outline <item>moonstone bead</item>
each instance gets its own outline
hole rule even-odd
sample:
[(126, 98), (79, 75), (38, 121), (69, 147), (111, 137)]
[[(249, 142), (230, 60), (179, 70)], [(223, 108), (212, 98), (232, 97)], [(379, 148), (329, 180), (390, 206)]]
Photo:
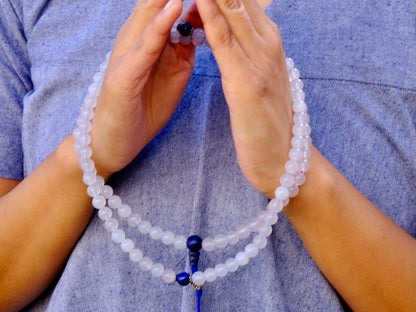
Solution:
[(292, 175), (295, 175), (299, 170), (299, 166), (297, 162), (293, 160), (290, 160), (286, 162), (285, 167), (286, 172)]
[(226, 265), (224, 263), (220, 263), (215, 266), (215, 271), (218, 277), (223, 277), (227, 275), (228, 271)]
[(227, 239), (229, 244), (233, 245), (237, 243), (239, 241), (239, 237), (238, 233), (234, 231), (235, 232), (231, 232), (227, 234)]
[(275, 198), (282, 201), (288, 198), (289, 196), (289, 192), (287, 188), (283, 186), (279, 186), (281, 187), (276, 188), (275, 193)]
[(163, 229), (162, 228), (158, 226), (154, 226), (153, 228), (152, 226), (149, 232), (149, 236), (153, 239), (156, 240), (158, 240), (162, 237), (163, 231)]
[(214, 239), (215, 247), (218, 248), (224, 248), (226, 247), (228, 243), (228, 239), (226, 235), (222, 234), (217, 234)]
[(297, 102), (295, 102), (292, 107), (292, 108), (295, 113), (300, 112), (306, 112), (307, 110), (307, 106), (305, 102), (301, 101)]
[(104, 224), (105, 229), (109, 232), (113, 232), (114, 231), (118, 228), (119, 224), (117, 220), (113, 218), (109, 218), (111, 219), (106, 220)]
[(288, 188), (295, 184), (295, 180), (293, 176), (290, 174), (286, 173), (281, 176), (280, 181), (281, 185), (287, 188)]
[(299, 173), (294, 177), (296, 185), (300, 186), (304, 184), (306, 180), (306, 176), (301, 172)]
[(121, 206), (122, 202), (120, 197), (116, 195), (112, 195), (108, 200), (108, 204), (110, 208), (114, 209), (118, 209)]
[(293, 118), (295, 123), (298, 124), (309, 124), (310, 120), (310, 117), (308, 113), (304, 112), (296, 112)]
[(259, 251), (258, 247), (251, 243), (247, 245), (246, 244), (245, 250), (244, 250), (246, 254), (247, 254), (249, 258), (253, 258), (257, 256)]
[(179, 32), (176, 28), (175, 26), (175, 29), (172, 29), (170, 34), (171, 42), (175, 44), (180, 42), (180, 38), (181, 36)]
[(113, 194), (113, 190), (111, 186), (107, 185), (103, 185), (105, 186), (102, 186), (101, 191), (101, 195), (105, 197), (106, 199), (110, 198)]
[(267, 243), (267, 239), (264, 237), (260, 235), (256, 235), (253, 239), (253, 244), (260, 249), (262, 249), (266, 247)]
[(199, 285), (199, 286), (204, 284), (206, 280), (205, 275), (202, 271), (196, 271), (192, 276), (192, 282), (197, 285)]
[(250, 234), (250, 231), (248, 226), (244, 225), (237, 228), (237, 233), (238, 233), (240, 238), (243, 239), (247, 238)]
[(139, 249), (133, 249), (131, 252), (130, 250), (129, 257), (132, 262), (138, 262), (143, 258), (143, 254), (141, 250)]
[[(138, 227), (139, 223), (140, 225), (141, 220), (140, 216), (137, 214), (130, 214), (127, 219), (128, 225), (132, 227)], [(120, 209), (119, 210), (120, 212)]]
[(168, 245), (173, 244), (175, 238), (175, 234), (173, 232), (169, 231), (166, 231), (162, 233), (161, 240), (163, 244)]
[[(131, 214), (131, 207), (129, 205), (123, 204), (118, 208), (117, 212), (118, 214), (121, 218), (128, 218)], [(138, 225), (134, 225), (132, 226), (136, 226)]]
[(213, 251), (215, 248), (215, 242), (213, 238), (208, 238), (210, 237), (206, 238), (205, 238), (202, 243), (202, 247), (204, 250), (210, 252), (208, 251)]
[(268, 211), (277, 215), (277, 214), (283, 210), (283, 205), (281, 200), (276, 199), (272, 199), (269, 203), (267, 207), (267, 211)]
[(112, 213), (111, 209), (107, 207), (102, 207), (104, 208), (99, 209), (98, 214), (99, 218), (104, 221), (105, 221), (111, 218), (112, 217)]
[(148, 221), (141, 221), (137, 226), (140, 233), (143, 234), (148, 234), (150, 231), (152, 227), (150, 222)]
[(238, 269), (239, 265), (236, 259), (234, 258), (228, 258), (225, 262), (226, 267), (228, 272), (234, 272)]
[(180, 235), (181, 236), (176, 236), (173, 242), (175, 248), (179, 250), (182, 250), (186, 248), (186, 239), (185, 237)]
[(96, 180), (96, 176), (95, 172), (86, 172), (83, 176), (83, 180), (84, 184), (88, 185), (89, 186), (94, 184)]
[(106, 200), (103, 196), (99, 195), (99, 196), (94, 197), (92, 201), (92, 205), (97, 209), (99, 209), (103, 208), (106, 204)]
[(151, 270), (152, 266), (153, 266), (153, 262), (150, 258), (146, 257), (143, 257), (143, 258), (139, 260), (139, 266), (142, 271), (147, 271)]
[(304, 153), (300, 148), (292, 148), (289, 152), (289, 158), (292, 160), (299, 161), (303, 159)]
[(164, 267), (161, 263), (155, 263), (151, 268), (151, 272), (152, 276), (157, 277), (161, 277), (163, 274), (165, 270)]
[(127, 253), (130, 253), (134, 248), (134, 242), (130, 239), (125, 239), (121, 242), (120, 246), (123, 251)]
[(111, 237), (114, 242), (120, 244), (125, 238), (125, 233), (124, 231), (120, 229), (116, 229), (111, 233)]
[(195, 46), (199, 46), (203, 44), (204, 44), (205, 38), (205, 34), (204, 30), (200, 28), (197, 28), (193, 30), (192, 35), (192, 41)]
[(174, 271), (169, 269), (167, 269), (163, 272), (162, 277), (162, 279), (164, 282), (168, 284), (174, 282), (176, 278), (176, 275)]
[(299, 191), (299, 189), (297, 185), (294, 185), (288, 189), (289, 191), (289, 196), (292, 198), (298, 195)]
[(247, 253), (243, 252), (238, 252), (235, 257), (236, 260), (239, 265), (239, 266), (243, 266), (247, 264), (249, 261), (249, 255), (248, 257)]
[(100, 193), (101, 186), (100, 186), (95, 183), (95, 184), (88, 186), (87, 190), (87, 194), (91, 197), (95, 197), (99, 195)]
[(204, 272), (206, 279), (207, 282), (212, 282), (216, 280), (218, 276), (217, 275), (216, 270), (213, 268), (207, 268)]
[(272, 227), (270, 226), (265, 226), (265, 227), (260, 228), (258, 232), (261, 236), (266, 237), (270, 236), (272, 232)]

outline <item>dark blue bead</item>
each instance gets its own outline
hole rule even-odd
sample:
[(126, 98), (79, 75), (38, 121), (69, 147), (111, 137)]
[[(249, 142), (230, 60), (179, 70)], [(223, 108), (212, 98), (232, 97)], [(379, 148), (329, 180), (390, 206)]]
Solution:
[(184, 272), (177, 274), (176, 280), (181, 286), (185, 286), (189, 284), (190, 282), (190, 275), (188, 273)]
[(192, 25), (186, 22), (179, 24), (177, 27), (178, 32), (183, 36), (186, 37), (191, 35), (192, 33), (193, 28)]
[(187, 248), (192, 252), (198, 252), (202, 247), (202, 240), (199, 236), (195, 235), (191, 235), (187, 240)]

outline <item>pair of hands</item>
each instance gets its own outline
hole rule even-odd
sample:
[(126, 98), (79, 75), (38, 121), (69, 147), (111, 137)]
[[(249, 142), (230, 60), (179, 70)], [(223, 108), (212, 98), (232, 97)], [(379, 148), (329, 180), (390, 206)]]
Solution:
[[(265, 14), (264, 9), (268, 3), (254, 0), (197, 0), (185, 10), (182, 19), (189, 22), (195, 27), (203, 27), (221, 73), (223, 89), (230, 113), (231, 126), (239, 164), (246, 177), (258, 190), (271, 197), (282, 173), (284, 164), (288, 158), (290, 143), (292, 120), (290, 84), (288, 79), (284, 53), (278, 28)], [(196, 47), (170, 43), (169, 35), (173, 24), (181, 16), (183, 3), (179, 0), (139, 0), (129, 18), (121, 29), (116, 39), (106, 72), (93, 123), (92, 139), (93, 157), (100, 175), (108, 176), (129, 164), (138, 154), (170, 120), (182, 97), (193, 69)]]

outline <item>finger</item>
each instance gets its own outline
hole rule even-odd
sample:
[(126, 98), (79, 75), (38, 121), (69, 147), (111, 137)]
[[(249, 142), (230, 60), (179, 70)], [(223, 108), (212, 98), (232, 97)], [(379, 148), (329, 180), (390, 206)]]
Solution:
[(113, 55), (117, 58), (124, 54), (136, 40), (140, 37), (147, 27), (152, 21), (167, 5), (168, 0), (138, 0), (132, 12), (129, 17), (120, 30), (117, 36), (114, 46), (113, 51)]
[(162, 52), (167, 42), (172, 25), (179, 16), (181, 12), (182, 4), (181, 0), (170, 0), (163, 10), (153, 19), (144, 31), (142, 35), (132, 43), (130, 47), (118, 62), (121, 66), (118, 66), (116, 75), (122, 75), (123, 78), (114, 77), (114, 81), (123, 81), (127, 85), (121, 86), (117, 86), (124, 89), (135, 90), (137, 94), (141, 92), (141, 88), (145, 83), (150, 72), (152, 68)]

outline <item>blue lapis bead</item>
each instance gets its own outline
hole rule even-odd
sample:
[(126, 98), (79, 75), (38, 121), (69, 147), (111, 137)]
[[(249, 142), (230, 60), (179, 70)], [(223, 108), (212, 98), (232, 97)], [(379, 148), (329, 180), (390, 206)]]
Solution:
[(178, 24), (177, 29), (180, 34), (185, 37), (190, 36), (192, 33), (193, 28), (191, 24), (186, 22), (180, 24)]
[(195, 235), (191, 235), (193, 236), (188, 237), (187, 242), (187, 248), (192, 252), (198, 252), (202, 247), (202, 240), (199, 236)]
[(176, 280), (181, 286), (185, 286), (189, 284), (190, 282), (190, 274), (185, 272), (181, 272), (183, 273), (180, 273), (176, 276)]

